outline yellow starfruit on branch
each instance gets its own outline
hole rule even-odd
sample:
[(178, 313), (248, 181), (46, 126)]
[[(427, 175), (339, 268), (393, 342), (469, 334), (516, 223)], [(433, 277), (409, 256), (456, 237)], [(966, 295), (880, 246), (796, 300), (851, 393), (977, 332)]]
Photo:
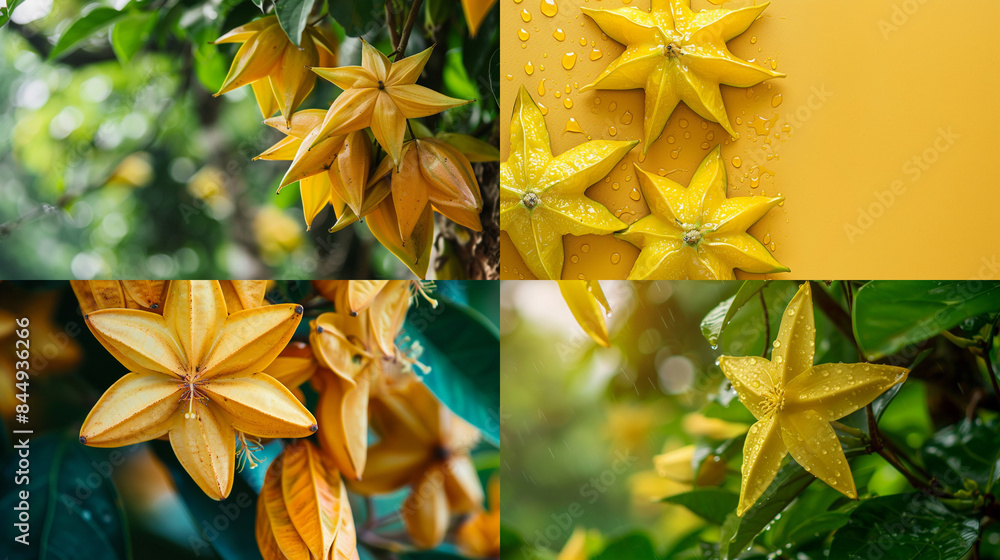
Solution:
[(849, 498), (856, 499), (858, 495), (848, 461), (831, 423), (865, 406), (893, 386), (906, 380), (909, 370), (899, 367), (866, 363), (846, 364), (842, 363), (813, 365), (815, 350), (815, 328), (810, 283), (804, 282), (784, 311), (770, 360), (759, 357), (719, 357), (719, 365), (740, 399), (758, 421), (750, 427), (744, 446), (741, 493), (737, 513), (740, 517), (751, 507), (773, 481), (786, 454), (790, 454), (804, 469)]

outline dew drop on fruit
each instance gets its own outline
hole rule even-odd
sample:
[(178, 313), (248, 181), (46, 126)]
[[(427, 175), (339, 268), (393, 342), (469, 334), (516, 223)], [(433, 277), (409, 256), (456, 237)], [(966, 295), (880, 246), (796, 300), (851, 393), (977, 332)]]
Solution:
[(554, 17), (558, 11), (558, 7), (555, 0), (541, 0), (540, 7), (543, 14), (549, 17)]

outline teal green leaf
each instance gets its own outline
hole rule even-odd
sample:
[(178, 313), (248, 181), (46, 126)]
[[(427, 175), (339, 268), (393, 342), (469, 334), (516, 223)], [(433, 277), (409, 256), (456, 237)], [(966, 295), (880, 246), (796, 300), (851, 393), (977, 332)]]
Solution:
[(50, 60), (56, 59), (76, 47), (78, 43), (86, 39), (95, 33), (105, 28), (123, 15), (123, 13), (110, 7), (98, 7), (76, 21), (62, 34), (49, 55)]
[(370, 25), (380, 30), (384, 29), (384, 23), (376, 23), (374, 15), (384, 13), (384, 2), (373, 0), (356, 0), (348, 2), (340, 0), (328, 0), (328, 11), (331, 17), (344, 28), (346, 35), (354, 37), (361, 37), (371, 30)]
[(701, 323), (701, 330), (703, 335), (712, 347), (718, 346), (720, 336), (735, 314), (766, 285), (766, 281), (753, 280), (743, 282), (734, 296), (722, 302), (706, 315)]
[(683, 506), (703, 518), (713, 523), (721, 525), (725, 522), (727, 515), (736, 510), (739, 500), (739, 494), (720, 488), (703, 488), (665, 498), (661, 501)]
[(301, 41), (303, 32), (308, 22), (308, 19), (316, 0), (280, 0), (275, 3), (275, 13), (282, 28), (288, 37), (294, 45), (299, 46)]
[(847, 525), (836, 532), (830, 550), (830, 557), (845, 560), (878, 558), (882, 560), (915, 560), (932, 558), (936, 560), (961, 560), (979, 537), (980, 523), (978, 519), (965, 517), (949, 510), (935, 498), (919, 493), (912, 493), (873, 498), (866, 500), (854, 510)]
[(854, 332), (859, 345), (870, 361), (897, 352), (908, 345), (920, 342), (958, 325), (968, 318), (1000, 310), (1000, 283), (944, 281), (873, 281), (860, 288), (856, 296), (853, 311)]
[[(6, 514), (6, 521), (0, 528), (5, 550), (16, 558), (56, 558), (68, 560), (82, 560), (95, 558), (126, 559), (130, 557), (128, 535), (121, 502), (110, 473), (125, 460), (133, 448), (95, 450), (84, 446), (74, 437), (41, 436), (30, 440), (30, 469), (22, 484), (15, 482), (18, 463), (12, 460), (3, 469), (4, 493), (0, 498), (0, 507)], [(28, 492), (30, 533), (27, 547), (13, 541), (21, 533), (13, 524), (22, 500), (19, 494), (22, 490)]]
[(498, 446), (500, 425), (499, 330), (480, 313), (470, 307), (455, 303), (442, 297), (437, 308), (422, 304), (411, 308), (404, 326), (404, 334), (424, 348), (419, 360), (431, 369), (424, 379), (425, 383), (448, 408), (478, 428), (490, 443)]

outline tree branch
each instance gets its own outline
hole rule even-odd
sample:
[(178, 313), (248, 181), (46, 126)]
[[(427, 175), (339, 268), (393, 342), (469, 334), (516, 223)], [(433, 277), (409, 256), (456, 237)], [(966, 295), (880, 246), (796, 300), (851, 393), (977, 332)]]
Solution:
[(419, 11), (424, 0), (416, 0), (410, 10), (401, 35), (400, 40), (393, 54), (393, 61), (397, 60), (404, 55), (412, 30), (416, 23)]

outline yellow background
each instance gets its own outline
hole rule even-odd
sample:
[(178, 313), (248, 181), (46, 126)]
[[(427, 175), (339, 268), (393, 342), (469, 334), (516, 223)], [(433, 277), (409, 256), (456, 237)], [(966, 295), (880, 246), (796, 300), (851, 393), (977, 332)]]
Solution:
[[(1000, 165), (1000, 102), (1000, 56), (994, 37), (1000, 2), (992, 0), (774, 0), (747, 32), (727, 44), (735, 55), (788, 74), (746, 90), (722, 86), (726, 108), (740, 138), (734, 141), (718, 124), (706, 122), (681, 104), (645, 158), (639, 159), (640, 143), (607, 178), (586, 191), (628, 224), (648, 214), (633, 171), (632, 162), (686, 185), (701, 159), (719, 142), (729, 171), (729, 196), (784, 195), (787, 200), (750, 229), (792, 273), (773, 276), (800, 279), (913, 279), (924, 278), (987, 279), (1000, 277), (1000, 187), (996, 179)], [(649, 9), (649, 0), (555, 0), (558, 11), (552, 18), (542, 12), (540, 0), (501, 0), (501, 153), (507, 159), (509, 120), (518, 86), (523, 85), (544, 108), (555, 155), (589, 139), (642, 139), (643, 90), (579, 92), (625, 49), (604, 35), (578, 7), (615, 9), (626, 5)], [(563, 278), (625, 278), (639, 250), (610, 236), (564, 237), (566, 260)], [(532, 278), (505, 233), (501, 246), (501, 278)], [(731, 0), (723, 5), (732, 9), (754, 3), (749, 0)], [(575, 119), (584, 132), (565, 132), (570, 118)], [(575, 53), (575, 64), (567, 71), (562, 58)], [(712, 8), (706, 0), (694, 0), (693, 9)], [(553, 37), (559, 28), (566, 39)]]

